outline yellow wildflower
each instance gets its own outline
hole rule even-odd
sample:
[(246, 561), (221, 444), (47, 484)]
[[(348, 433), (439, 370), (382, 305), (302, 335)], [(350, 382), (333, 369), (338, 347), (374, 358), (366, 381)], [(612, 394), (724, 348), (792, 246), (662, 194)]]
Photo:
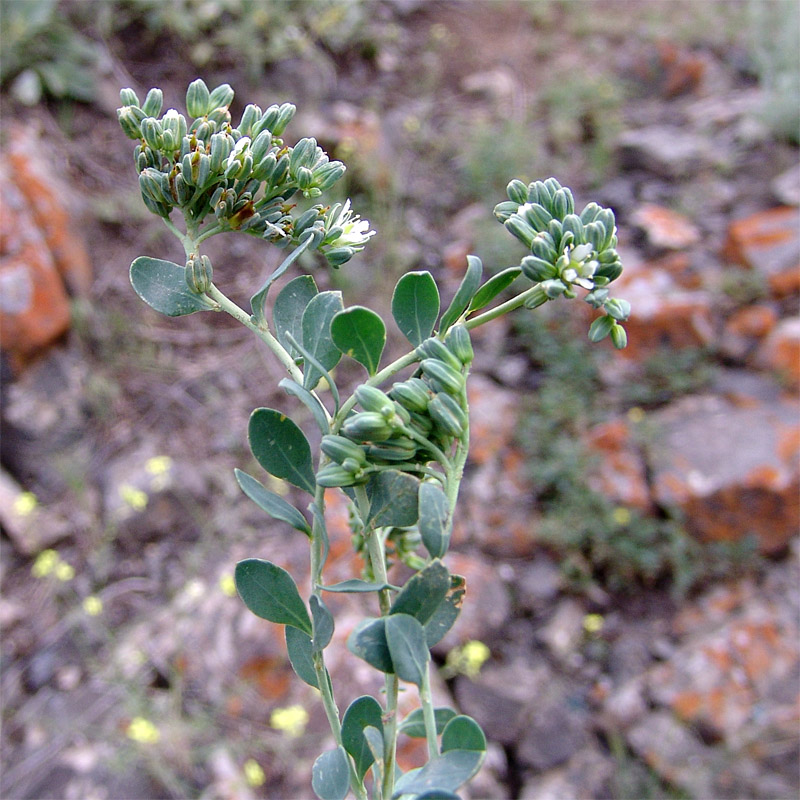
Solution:
[(141, 511), (145, 509), (148, 503), (148, 497), (145, 492), (129, 484), (123, 484), (119, 489), (120, 496), (124, 502), (136, 511)]
[(583, 627), (586, 632), (590, 634), (598, 633), (604, 626), (605, 622), (602, 615), (595, 613), (590, 613), (585, 616), (583, 620)]
[(285, 733), (292, 738), (296, 738), (302, 735), (309, 720), (309, 714), (302, 705), (293, 705), (288, 707), (275, 709), (272, 713), (270, 719), (270, 726)]
[(257, 761), (251, 758), (246, 761), (244, 765), (244, 772), (245, 778), (249, 786), (256, 787), (262, 786), (266, 782), (266, 777), (263, 769)]
[(229, 574), (222, 575), (219, 580), (219, 588), (227, 597), (234, 597), (236, 594), (236, 586), (234, 578)]
[(25, 491), (18, 495), (14, 500), (13, 507), (14, 512), (20, 516), (28, 516), (38, 507), (38, 499), (34, 493)]
[(59, 554), (54, 549), (46, 549), (38, 554), (31, 569), (32, 576), (36, 578), (42, 578), (51, 574), (60, 562)]
[(160, 739), (160, 733), (157, 727), (150, 721), (142, 717), (135, 717), (129, 724), (126, 732), (128, 737), (134, 741), (143, 744), (156, 744)]
[(97, 616), (102, 613), (103, 607), (102, 601), (95, 595), (90, 595), (83, 600), (82, 606), (85, 613), (91, 616)]
[(75, 575), (75, 569), (69, 564), (60, 560), (55, 566), (53, 571), (56, 578), (60, 581), (67, 582), (73, 579)]

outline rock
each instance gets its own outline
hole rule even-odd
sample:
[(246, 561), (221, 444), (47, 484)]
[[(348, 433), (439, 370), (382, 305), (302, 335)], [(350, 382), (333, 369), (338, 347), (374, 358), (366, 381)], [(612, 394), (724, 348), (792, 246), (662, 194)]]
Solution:
[(688, 177), (698, 170), (708, 158), (705, 139), (676, 126), (666, 125), (655, 125), (627, 131), (616, 140), (623, 167), (643, 169), (670, 180)]
[(631, 223), (642, 230), (651, 246), (658, 249), (675, 250), (680, 250), (688, 248), (700, 242), (700, 230), (685, 216), (668, 208), (652, 204), (645, 204), (636, 209), (631, 218)]
[(752, 401), (742, 406), (716, 395), (689, 396), (649, 416), (657, 432), (649, 454), (655, 500), (663, 506), (681, 508), (690, 531), (706, 541), (739, 541), (754, 535), (762, 552), (773, 553), (782, 550), (798, 531), (800, 478), (797, 461), (800, 437), (796, 404), (788, 400)]
[(625, 272), (615, 284), (616, 294), (631, 302), (634, 312), (625, 324), (628, 334), (628, 347), (619, 353), (624, 357), (635, 361), (662, 347), (677, 349), (707, 346), (714, 338), (714, 328), (712, 314), (712, 299), (709, 293), (701, 290), (686, 290), (672, 276), (662, 269), (644, 266)]
[(665, 780), (689, 793), (691, 797), (704, 798), (717, 797), (713, 790), (716, 763), (720, 761), (706, 745), (668, 712), (658, 711), (647, 716), (627, 733), (628, 741), (635, 752), (657, 773)]
[(739, 309), (730, 316), (726, 322), (720, 345), (726, 355), (741, 360), (749, 356), (763, 339), (772, 331), (778, 320), (778, 314), (772, 306), (764, 303), (758, 303)]
[(564, 767), (557, 770), (551, 770), (528, 781), (524, 786), (520, 795), (521, 800), (584, 800), (588, 798), (609, 797), (608, 784), (614, 774), (615, 764), (612, 758), (602, 753), (596, 745), (589, 744), (573, 755)]
[(516, 573), (513, 584), (515, 599), (515, 605), (518, 610), (541, 612), (556, 598), (565, 585), (564, 577), (558, 565), (546, 555), (538, 554), (530, 564), (520, 566)]
[(776, 200), (785, 205), (790, 206), (800, 206), (800, 162), (798, 164), (785, 171), (772, 180), (770, 187)]
[(548, 648), (557, 659), (563, 662), (569, 662), (571, 658), (577, 651), (583, 639), (584, 634), (583, 623), (586, 613), (582, 604), (571, 598), (566, 598), (559, 603), (551, 620), (538, 632), (537, 636)]
[(639, 449), (635, 442), (633, 433), (627, 420), (621, 418), (594, 426), (587, 434), (587, 444), (591, 452), (599, 456), (597, 463), (592, 465), (587, 479), (589, 488), (620, 505), (646, 511), (652, 510), (652, 504), (646, 471), (646, 465)]
[(775, 372), (788, 385), (793, 388), (800, 388), (800, 317), (793, 317), (781, 321), (769, 335), (758, 354), (759, 363)]
[(800, 290), (800, 213), (796, 207), (779, 207), (753, 214), (730, 224), (722, 255), (729, 261), (746, 266), (761, 276), (775, 296), (784, 296)]

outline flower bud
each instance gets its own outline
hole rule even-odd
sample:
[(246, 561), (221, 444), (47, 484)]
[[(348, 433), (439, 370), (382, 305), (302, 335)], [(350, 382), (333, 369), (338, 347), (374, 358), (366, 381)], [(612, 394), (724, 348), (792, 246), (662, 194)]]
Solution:
[(580, 217), (574, 214), (567, 214), (564, 218), (562, 224), (562, 229), (566, 232), (568, 231), (574, 234), (574, 241), (581, 242), (584, 240), (584, 227)]
[(411, 412), (415, 412), (424, 413), (427, 409), (431, 396), (427, 386), (421, 379), (415, 378), (411, 378), (406, 381), (395, 383), (389, 393), (390, 397), (399, 403)]
[(515, 179), (508, 183), (506, 189), (507, 195), (511, 201), (516, 203), (517, 205), (521, 205), (527, 202), (527, 188), (522, 181)]
[(552, 209), (553, 216), (562, 220), (568, 215), (574, 213), (574, 199), (570, 190), (566, 188), (560, 188), (553, 194)]
[(448, 347), (446, 344), (436, 337), (431, 337), (418, 346), (417, 352), (423, 356), (429, 358), (437, 359), (447, 364), (455, 370), (460, 371), (463, 363)]
[(533, 241), (536, 235), (536, 231), (518, 214), (514, 214), (504, 222), (504, 227), (527, 247), (530, 248)]
[(364, 384), (356, 388), (354, 395), (356, 400), (365, 411), (376, 412), (381, 414), (388, 420), (395, 412), (394, 403), (391, 398), (380, 389)]
[(518, 213), (526, 218), (529, 223), (535, 230), (540, 231), (546, 230), (549, 223), (553, 218), (552, 214), (542, 205), (538, 203), (528, 203), (520, 207)]
[(322, 437), (320, 444), (320, 448), (324, 454), (337, 463), (342, 464), (345, 460), (352, 459), (360, 466), (366, 465), (366, 455), (362, 447), (346, 437), (332, 434), (327, 434)]
[(208, 106), (211, 111), (219, 109), (227, 109), (234, 97), (234, 90), (226, 83), (217, 87), (210, 93)]
[(523, 304), (524, 307), (531, 310), (545, 304), (550, 299), (542, 288), (541, 286), (537, 286), (526, 298)]
[(194, 189), (185, 180), (182, 174), (178, 173), (174, 178), (175, 194), (177, 199), (178, 205), (182, 207), (187, 205), (190, 202), (194, 195)]
[(421, 360), (420, 365), (426, 377), (430, 378), (437, 382), (448, 394), (459, 394), (463, 391), (465, 380), (463, 374), (449, 365), (437, 359), (431, 358)]
[(540, 258), (533, 256), (526, 256), (522, 260), (520, 265), (523, 273), (528, 279), (535, 282), (539, 282), (554, 278), (557, 274), (557, 269), (553, 264)]
[(610, 330), (610, 337), (615, 348), (618, 349), (624, 349), (627, 345), (627, 334), (623, 326), (615, 323)]
[(331, 266), (336, 268), (347, 262), (354, 256), (356, 252), (354, 248), (348, 246), (331, 249), (324, 254), (326, 259)]
[(438, 394), (432, 399), (428, 408), (428, 412), (435, 425), (440, 431), (449, 436), (458, 437), (462, 435), (466, 426), (466, 414), (451, 397), (445, 394)]
[(612, 298), (607, 301), (604, 307), (607, 314), (617, 321), (622, 321), (627, 320), (630, 315), (631, 309), (630, 303), (624, 299), (616, 298)]
[(160, 150), (162, 146), (162, 136), (163, 132), (161, 124), (155, 119), (149, 117), (142, 120), (141, 128), (143, 137), (147, 145), (154, 150)]
[(614, 320), (611, 316), (605, 315), (594, 320), (589, 328), (588, 337), (592, 342), (599, 342), (608, 336), (612, 329), (616, 324)]
[(393, 432), (393, 428), (381, 413), (365, 411), (356, 414), (346, 420), (341, 429), (346, 436), (356, 441), (383, 441), (389, 439)]
[(567, 291), (567, 286), (560, 280), (553, 279), (544, 281), (540, 284), (543, 291), (549, 299), (554, 299)]
[(346, 168), (340, 161), (334, 161), (314, 170), (314, 180), (320, 190), (324, 192), (328, 190), (344, 175)]
[(255, 163), (261, 162), (270, 150), (272, 146), (272, 138), (269, 131), (264, 131), (257, 134), (253, 134), (250, 150), (252, 154)]
[(238, 128), (243, 135), (251, 135), (253, 126), (262, 116), (262, 111), (260, 107), (254, 104), (248, 104), (244, 110)]
[(596, 202), (589, 202), (581, 213), (580, 217), (582, 222), (586, 225), (595, 221), (597, 215), (601, 208)]
[(149, 91), (142, 106), (142, 110), (146, 116), (155, 117), (161, 112), (163, 101), (163, 95), (161, 89), (155, 88), (149, 89)]
[(187, 285), (191, 291), (201, 294), (207, 292), (212, 283), (213, 274), (213, 270), (210, 258), (206, 255), (192, 257), (186, 262), (185, 269), (185, 276)]
[(329, 464), (321, 469), (316, 475), (316, 481), (317, 485), (327, 488), (345, 487), (354, 485), (358, 480), (355, 474), (342, 466), (337, 464)]
[(133, 89), (129, 88), (124, 88), (120, 90), (120, 101), (123, 106), (130, 106), (139, 107), (140, 103), (137, 95)]
[(383, 442), (368, 445), (367, 450), (367, 455), (370, 461), (377, 459), (392, 462), (399, 462), (410, 461), (415, 457), (417, 450), (417, 446), (415, 442), (408, 437), (398, 437), (398, 438)]
[(279, 108), (275, 122), (269, 127), (274, 136), (281, 136), (287, 126), (291, 121), (295, 114), (296, 108), (292, 103), (284, 103)]
[(583, 299), (588, 303), (594, 308), (599, 309), (603, 307), (609, 295), (609, 290), (605, 288), (595, 288)]
[(464, 325), (459, 324), (453, 326), (448, 330), (445, 341), (446, 346), (458, 359), (464, 365), (471, 363), (474, 357), (474, 353), (469, 332)]
[(299, 166), (296, 173), (296, 178), (299, 188), (304, 191), (310, 188), (313, 182), (313, 174), (311, 170), (303, 166)]
[(133, 139), (140, 139), (142, 135), (141, 123), (145, 118), (144, 112), (137, 106), (131, 105), (127, 105), (117, 110), (117, 115), (120, 126), (127, 137)]

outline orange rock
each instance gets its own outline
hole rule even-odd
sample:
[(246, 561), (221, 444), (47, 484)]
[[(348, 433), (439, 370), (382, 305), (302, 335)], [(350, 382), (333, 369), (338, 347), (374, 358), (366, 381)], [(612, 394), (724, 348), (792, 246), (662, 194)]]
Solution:
[(764, 344), (759, 354), (759, 360), (765, 366), (777, 372), (793, 387), (800, 387), (800, 317), (786, 319), (779, 323)]
[(800, 290), (800, 211), (793, 207), (778, 207), (735, 221), (730, 225), (723, 253), (724, 257), (731, 261), (749, 267), (762, 275), (775, 295), (782, 296)]
[(757, 338), (763, 338), (774, 328), (778, 319), (777, 312), (770, 306), (762, 304), (755, 304), (738, 310), (729, 319), (726, 326), (726, 331), (738, 335)]
[(65, 289), (52, 256), (21, 194), (3, 168), (0, 172), (0, 296), (0, 337), (3, 349), (8, 355), (14, 369), (18, 369), (33, 356), (64, 334), (70, 325), (70, 309)]
[(672, 250), (680, 250), (688, 248), (700, 242), (700, 233), (697, 227), (685, 216), (667, 208), (653, 204), (646, 204), (636, 209), (632, 217), (632, 223), (643, 231), (652, 246)]

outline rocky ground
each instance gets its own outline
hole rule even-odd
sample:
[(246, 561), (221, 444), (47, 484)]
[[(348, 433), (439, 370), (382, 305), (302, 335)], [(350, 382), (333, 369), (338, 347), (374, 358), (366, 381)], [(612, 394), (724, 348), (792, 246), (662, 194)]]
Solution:
[[(603, 410), (579, 434), (592, 466), (587, 485), (604, 496), (627, 542), (647, 552), (643, 520), (678, 520), (691, 541), (736, 543), (759, 554), (726, 574), (707, 574), (676, 592), (681, 554), (671, 554), (673, 571), (611, 585), (591, 564), (610, 564), (604, 545), (570, 551), (546, 536), (548, 508), (531, 466), (524, 397), (534, 398), (544, 379), (519, 327), (499, 325), (477, 337), (472, 399), (473, 448), (449, 567), (467, 577), (468, 597), (458, 625), (436, 649), (442, 671), (434, 692), (482, 722), (491, 743), (487, 763), (465, 798), (792, 798), (799, 793), (800, 596), (797, 558), (800, 349), (800, 169), (797, 147), (776, 136), (761, 116), (766, 91), (746, 69), (742, 39), (720, 3), (624, 4), (602, 1), (582, 24), (588, 3), (509, 4), (397, 2), (373, 6), (391, 30), (375, 57), (283, 62), (269, 71), (269, 91), (226, 65), (213, 74), (264, 105), (285, 96), (301, 105), (296, 135), (317, 135), (333, 152), (353, 154), (352, 190), (390, 243), (335, 280), (350, 298), (381, 308), (380, 296), (403, 269), (427, 268), (455, 287), (468, 251), (501, 268), (520, 255), (496, 245), (489, 214), (508, 178), (556, 175), (579, 195), (615, 208), (625, 266), (619, 293), (633, 304), (627, 352), (602, 351)], [(4, 329), (2, 523), (3, 762), (0, 795), (9, 798), (309, 798), (308, 773), (326, 737), (323, 711), (285, 662), (282, 631), (250, 615), (231, 591), (232, 568), (241, 557), (268, 556), (301, 577), (307, 573), (305, 541), (268, 522), (238, 491), (231, 471), (249, 464), (244, 431), (252, 407), (287, 402), (274, 388), (282, 374), (234, 323), (223, 318), (160, 319), (138, 302), (127, 284), (126, 266), (139, 253), (170, 256), (172, 244), (138, 205), (128, 149), (113, 120), (115, 86), (160, 84), (174, 105), (197, 68), (143, 38), (106, 41), (111, 69), (93, 106), (19, 108), (8, 100), (3, 122), (2, 308)], [(245, 266), (264, 263), (259, 250), (236, 240), (214, 255), (219, 283), (247, 297)], [(330, 582), (360, 568), (349, 550), (346, 507), (334, 495)], [(340, 648), (330, 650), (340, 706), (370, 687), (372, 677)], [(466, 642), (482, 641), (491, 653), (478, 672), (453, 657)], [(276, 709), (308, 709), (301, 736), (276, 725)], [(347, 596), (335, 610), (340, 646), (358, 616)], [(700, 351), (709, 369), (702, 380), (690, 379), (683, 357)], [(26, 269), (35, 275), (33, 301), (20, 289)], [(568, 567), (577, 563), (592, 578), (577, 585)], [(677, 368), (648, 372), (663, 354)], [(623, 33), (614, 20), (631, 13)]]

